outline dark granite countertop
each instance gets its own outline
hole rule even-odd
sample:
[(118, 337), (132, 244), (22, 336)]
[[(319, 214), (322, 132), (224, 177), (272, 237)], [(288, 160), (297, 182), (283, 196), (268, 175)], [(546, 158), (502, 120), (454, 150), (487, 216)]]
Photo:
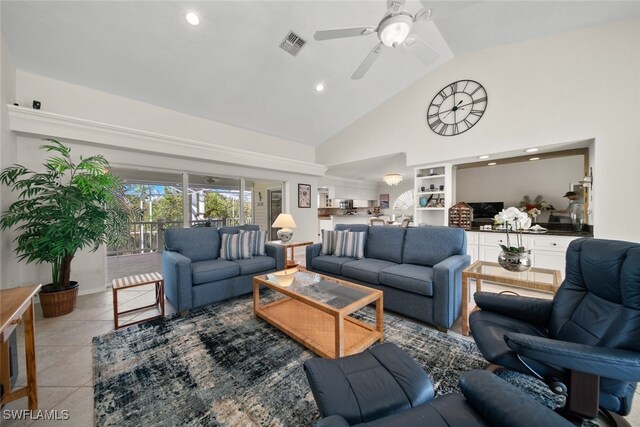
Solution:
[[(572, 224), (560, 223), (539, 223), (540, 227), (547, 228), (548, 231), (543, 233), (524, 230), (522, 232), (527, 235), (550, 235), (559, 236), (582, 237), (593, 237), (593, 227), (589, 225), (585, 225), (582, 231), (573, 231)], [(480, 225), (487, 225), (487, 223), (479, 222), (474, 221), (470, 230), (468, 231), (494, 233), (504, 233), (504, 230), (494, 229), (496, 230), (480, 230)]]

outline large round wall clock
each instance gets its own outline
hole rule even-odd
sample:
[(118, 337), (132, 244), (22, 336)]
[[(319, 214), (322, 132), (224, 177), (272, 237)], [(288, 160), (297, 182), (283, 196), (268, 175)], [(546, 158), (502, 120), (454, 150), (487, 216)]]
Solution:
[(442, 136), (454, 136), (465, 132), (473, 127), (480, 119), (483, 115), (487, 107), (487, 93), (483, 86), (477, 82), (472, 80), (460, 80), (446, 86), (435, 95), (430, 104), (427, 111), (427, 122), (430, 128), (436, 133)]

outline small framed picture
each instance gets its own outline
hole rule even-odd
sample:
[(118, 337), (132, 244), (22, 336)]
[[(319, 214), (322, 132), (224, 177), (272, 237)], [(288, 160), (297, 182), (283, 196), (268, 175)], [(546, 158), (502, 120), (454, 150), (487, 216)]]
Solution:
[(379, 199), (379, 204), (381, 209), (388, 209), (389, 207), (389, 194), (380, 194)]
[(298, 184), (298, 208), (311, 208), (311, 185), (307, 184)]

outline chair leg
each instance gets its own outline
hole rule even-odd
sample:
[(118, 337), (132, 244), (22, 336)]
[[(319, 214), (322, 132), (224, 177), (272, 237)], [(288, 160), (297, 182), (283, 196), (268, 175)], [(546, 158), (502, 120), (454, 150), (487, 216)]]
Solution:
[(484, 370), (494, 374), (498, 374), (500, 372), (506, 370), (506, 369), (504, 366), (491, 363), (485, 367)]
[(599, 406), (599, 376), (573, 370), (569, 372), (567, 390), (566, 405), (558, 410), (566, 419), (573, 420), (593, 419), (598, 416)]

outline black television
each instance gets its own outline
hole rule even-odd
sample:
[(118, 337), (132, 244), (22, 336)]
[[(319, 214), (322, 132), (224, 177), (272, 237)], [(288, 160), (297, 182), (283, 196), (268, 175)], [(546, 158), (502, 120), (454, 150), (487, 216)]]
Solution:
[(493, 219), (495, 215), (504, 209), (504, 202), (477, 202), (473, 203), (467, 203), (473, 210), (473, 220)]

